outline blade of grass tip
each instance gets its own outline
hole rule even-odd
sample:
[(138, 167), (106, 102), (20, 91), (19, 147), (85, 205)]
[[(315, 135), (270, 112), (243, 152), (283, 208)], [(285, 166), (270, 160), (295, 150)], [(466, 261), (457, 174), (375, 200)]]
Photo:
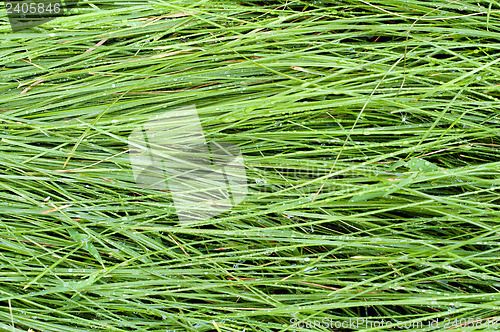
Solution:
[[(455, 101), (461, 96), (463, 92), (469, 85), (469, 84), (473, 82), (472, 78), (467, 84), (462, 87), (462, 88), (453, 98), (446, 106), (443, 110), (437, 117), (433, 123), (425, 133), (420, 139), (420, 140), (416, 145), (416, 149), (425, 141), (432, 131), (439, 123), (443, 117), (454, 104)], [(406, 158), (404, 159), (409, 159), (416, 150), (410, 152)], [(424, 154), (427, 152), (430, 147), (428, 147), (421, 153)]]
[[(256, 65), (273, 73), (279, 76), (282, 76), (295, 81), (302, 83), (304, 85), (308, 83), (300, 79), (275, 70), (257, 62), (241, 54), (233, 48), (229, 48), (239, 56)], [(317, 87), (319, 86), (315, 85), (313, 86)]]
[(486, 68), (490, 67), (499, 62), (500, 62), (500, 58), (498, 58), (477, 68), (473, 70), (468, 72), (465, 74), (447, 82), (437, 86), (424, 94), (420, 97), (419, 96), (418, 100), (426, 98), (439, 91), (442, 91), (458, 82), (459, 82), (470, 76), (475, 74), (485, 69)]
[[(91, 127), (87, 127), (74, 146), (70, 152), (62, 168), (64, 169), (70, 160), (72, 156), (89, 131), (90, 131)], [(132, 88), (127, 91), (123, 93), (112, 103), (99, 114), (98, 115), (92, 122), (92, 126), (94, 126), (105, 113), (126, 94), (132, 90)]]
[(79, 243), (73, 250), (62, 257), (56, 261), (50, 266), (40, 274), (27, 284), (23, 287), (23, 289), (27, 289), (32, 284), (39, 280), (42, 277), (47, 273), (52, 270), (52, 269), (63, 261), (72, 254), (80, 249), (83, 244), (84, 243)]
[(215, 328), (217, 332), (222, 332), (218, 325), (215, 321), (216, 320), (212, 320), (212, 323)]
[[(408, 53), (408, 43), (410, 35), (410, 32), (412, 29), (416, 24), (418, 22), (427, 16), (434, 12), (443, 8), (447, 5), (455, 3), (459, 1), (460, 0), (455, 0), (455, 1), (445, 4), (430, 11), (415, 20), (410, 27), (406, 33), (405, 44), (404, 54), (403, 69), (403, 79), (400, 87), (398, 91), (398, 96), (401, 91), (404, 85), (406, 78), (406, 60)], [(412, 50), (414, 51), (416, 48)]]
[(12, 300), (8, 299), (8, 303), (10, 314), (12, 329), (12, 331), (15, 331), (14, 317), (13, 315), (11, 301)]
[(490, 19), (491, 11), (493, 3), (493, 1), (490, 1), (488, 8), (487, 18), (486, 23), (486, 30), (489, 31), (490, 25)]

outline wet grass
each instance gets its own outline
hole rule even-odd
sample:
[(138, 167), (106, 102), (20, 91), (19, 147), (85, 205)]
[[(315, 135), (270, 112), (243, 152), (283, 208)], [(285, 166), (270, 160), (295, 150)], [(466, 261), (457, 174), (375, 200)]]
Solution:
[[(8, 331), (304, 331), (333, 329), (312, 325), (314, 321), (346, 323), (358, 319), (409, 324), (411, 331), (443, 330), (453, 326), (464, 332), (494, 324), (500, 308), (500, 277), (498, 249), (500, 225), (499, 152), (500, 4), (496, 1), (435, 1), (247, 2), (239, 4), (213, 1), (145, 2), (87, 1), (69, 15), (28, 30), (12, 34), (6, 16), (2, 17), (0, 89), (0, 329)], [(157, 115), (187, 105), (196, 105), (208, 141), (222, 141), (239, 145), (244, 155), (249, 187), (247, 199), (231, 210), (196, 227), (180, 227), (169, 194), (136, 186), (128, 155), (127, 137), (136, 127)], [(364, 321), (355, 330), (389, 330)], [(438, 318), (439, 326), (428, 326)]]

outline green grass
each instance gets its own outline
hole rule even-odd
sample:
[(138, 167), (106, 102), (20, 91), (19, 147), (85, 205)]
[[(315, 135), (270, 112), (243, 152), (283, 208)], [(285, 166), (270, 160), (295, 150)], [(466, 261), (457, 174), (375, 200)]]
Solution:
[[(460, 326), (456, 331), (480, 330), (499, 313), (500, 167), (500, 3), (496, 1), (279, 1), (237, 3), (218, 1), (91, 1), (84, 1), (70, 14), (29, 30), (12, 33), (3, 11), (0, 28), (0, 330), (11, 331), (324, 331), (333, 329), (305, 325), (324, 318), (341, 323), (362, 318), (414, 324), (408, 331), (440, 331), (465, 321), (483, 320), (480, 327)], [(244, 156), (249, 185), (248, 198), (230, 211), (195, 227), (180, 227), (169, 193), (141, 188), (134, 183), (128, 152), (127, 136), (141, 124), (163, 112), (196, 104), (208, 140), (238, 144)], [(389, 330), (361, 325), (356, 330)], [(439, 327), (427, 325), (439, 318)], [(290, 327), (299, 320), (304, 328)]]

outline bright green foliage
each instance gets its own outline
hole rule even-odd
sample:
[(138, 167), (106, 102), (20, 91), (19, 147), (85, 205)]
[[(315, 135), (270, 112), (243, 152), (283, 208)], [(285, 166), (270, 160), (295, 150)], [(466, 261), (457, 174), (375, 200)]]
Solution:
[[(12, 33), (4, 12), (0, 29), (0, 331), (235, 331), (292, 331), (290, 320), (315, 321), (325, 318), (344, 322), (362, 317), (395, 322), (425, 322), (409, 330), (424, 331), (431, 319), (485, 320), (497, 316), (500, 308), (500, 206), (500, 99), (500, 2), (488, 1), (349, 0), (345, 1), (119, 1), (85, 0), (68, 15), (29, 30)], [(180, 227), (168, 192), (139, 188), (134, 182), (127, 149), (127, 136), (139, 125), (163, 112), (188, 105), (196, 105), (208, 141), (238, 144), (245, 158), (250, 193), (241, 204), (195, 228)], [(329, 330), (318, 326), (297, 331)], [(461, 325), (460, 331), (475, 329)]]

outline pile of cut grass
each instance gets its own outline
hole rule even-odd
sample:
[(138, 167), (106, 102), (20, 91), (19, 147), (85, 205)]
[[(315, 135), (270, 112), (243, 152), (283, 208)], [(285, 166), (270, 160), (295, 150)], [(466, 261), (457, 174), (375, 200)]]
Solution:
[[(86, 1), (70, 14), (29, 30), (12, 33), (4, 15), (1, 30), (0, 115), (0, 329), (8, 331), (325, 331), (334, 329), (317, 323), (344, 324), (339, 330), (390, 330), (380, 322), (405, 324), (412, 331), (444, 330), (455, 325), (461, 332), (492, 324), (499, 311), (500, 165), (500, 86), (500, 4), (496, 1), (304, 1), (278, 1), (234, 3), (210, 1), (95, 1)], [(230, 211), (193, 228), (180, 226), (169, 194), (136, 186), (128, 155), (127, 137), (136, 127), (161, 113), (189, 105), (197, 106), (207, 140), (238, 144), (244, 155), (249, 188), (247, 199)], [(346, 324), (360, 319), (356, 328)], [(439, 326), (428, 326), (438, 318)]]

